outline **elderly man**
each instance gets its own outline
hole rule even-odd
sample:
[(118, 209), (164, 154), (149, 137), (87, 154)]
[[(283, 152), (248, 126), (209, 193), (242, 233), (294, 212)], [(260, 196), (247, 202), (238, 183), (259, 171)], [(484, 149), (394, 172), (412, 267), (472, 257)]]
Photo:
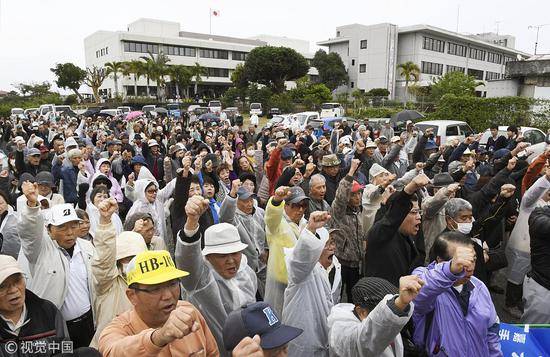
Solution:
[(419, 232), (421, 224), (421, 213), (415, 192), (423, 188), (429, 183), (429, 179), (423, 174), (419, 174), (401, 191), (394, 193), (387, 203), (388, 208), (383, 217), (373, 225), (368, 234), (367, 243), (365, 275), (383, 278), (395, 285), (399, 285), (399, 278), (410, 273), (413, 262), (418, 254), (418, 250), (413, 239)]
[(95, 332), (93, 311), (95, 295), (92, 284), (91, 262), (96, 250), (90, 242), (77, 237), (79, 220), (73, 206), (69, 204), (56, 205), (50, 209), (50, 216), (45, 229), (44, 218), (40, 208), (37, 185), (29, 182), (24, 182), (21, 189), (27, 200), (27, 204), (23, 206), (18, 227), (23, 253), (19, 255), (19, 259), (29, 276), (29, 289), (39, 296), (52, 302), (60, 309), (67, 324), (68, 331), (71, 339), (76, 347), (88, 346)]
[[(328, 270), (331, 266), (334, 258), (335, 246), (333, 239), (334, 231), (332, 237), (324, 227), (330, 218), (329, 212), (316, 211), (311, 214), (306, 228), (302, 230), (300, 238), (292, 252), (288, 252), (286, 260), (289, 279), (289, 284), (285, 292), (285, 302), (283, 312), (283, 323), (305, 330), (302, 334), (289, 344), (289, 356), (328, 356), (328, 329), (326, 319), (334, 303), (332, 292), (332, 285)], [(308, 309), (303, 308), (309, 305)]]
[(336, 154), (330, 154), (322, 157), (321, 164), (321, 174), (325, 177), (326, 181), (326, 188), (325, 199), (330, 206), (334, 200), (336, 193), (337, 188), (340, 181), (347, 173), (344, 168), (340, 168), (341, 161)]
[(324, 176), (320, 174), (316, 174), (310, 177), (309, 184), (309, 193), (308, 197), (310, 198), (307, 212), (305, 214), (305, 218), (308, 219), (310, 214), (315, 211), (330, 211), (330, 205), (325, 201), (326, 187), (326, 180)]
[(220, 210), (220, 222), (229, 223), (237, 228), (241, 241), (248, 246), (243, 252), (247, 259), (248, 264), (256, 274), (258, 281), (258, 289), (261, 296), (263, 296), (265, 289), (266, 267), (268, 252), (265, 232), (264, 213), (264, 209), (254, 206), (254, 194), (241, 186), (241, 183), (238, 179), (233, 181), (231, 190), (222, 203)]
[(69, 161), (69, 165), (64, 163), (62, 167), (60, 161), (56, 159), (52, 169), (52, 173), (55, 179), (62, 180), (63, 195), (65, 202), (74, 204), (78, 203), (78, 193), (77, 180), (79, 173), (83, 168), (81, 150), (75, 148), (68, 151), (66, 156)]
[(266, 288), (264, 300), (271, 305), (278, 314), (282, 314), (284, 297), (284, 292), (288, 283), (288, 278), (286, 266), (284, 249), (294, 247), (301, 233), (307, 222), (304, 218), (304, 214), (309, 204), (309, 199), (300, 187), (290, 187), (281, 186), (275, 191), (275, 195), (268, 201), (265, 214), (266, 236), (267, 242), (269, 246), (269, 252), (266, 282)]
[[(193, 196), (188, 201), (185, 207), (187, 219), (183, 229), (178, 234), (178, 239), (176, 245), (176, 265), (190, 273), (190, 277), (183, 281), (182, 285), (191, 302), (200, 306), (219, 346), (223, 346), (223, 338), (222, 329), (228, 314), (239, 307), (256, 301), (257, 282), (255, 273), (247, 264), (246, 256), (241, 253), (247, 248), (247, 244), (242, 243), (237, 228), (227, 223), (216, 224), (207, 228), (204, 234), (204, 247), (201, 253), (201, 235), (199, 231), (199, 218), (208, 208), (208, 201), (200, 196)], [(228, 355), (228, 352), (221, 350), (222, 355)]]
[(99, 349), (104, 357), (131, 356), (219, 356), (217, 344), (204, 318), (197, 308), (187, 301), (179, 300), (180, 292), (180, 279), (190, 274), (176, 268), (168, 251), (146, 251), (135, 256), (128, 264), (126, 271), (128, 286), (126, 294), (134, 308), (117, 316), (103, 331), (99, 340)]
[(499, 330), (499, 320), (489, 292), (485, 284), (473, 275), (476, 256), (471, 239), (459, 232), (445, 232), (437, 237), (433, 245), (432, 254), (433, 262), (427, 267), (416, 268), (413, 273), (421, 278), (425, 283), (415, 300), (415, 308), (413, 314), (413, 319), (415, 327), (414, 341), (417, 346), (422, 346), (428, 356), (502, 356), (498, 334)]
[(484, 250), (483, 242), (478, 238), (473, 238), (472, 234), (473, 222), (472, 205), (466, 200), (459, 198), (452, 198), (444, 205), (446, 226), (444, 231), (457, 231), (471, 238), (475, 244), (473, 246), (476, 254), (479, 258), (476, 260), (474, 274), (479, 280), (486, 282), (488, 278), (484, 258), (486, 254)]
[[(57, 349), (52, 348), (39, 356), (51, 356), (61, 352), (61, 342), (65, 346), (68, 336), (65, 323), (61, 313), (52, 302), (39, 297), (26, 288), (26, 281), (23, 271), (13, 257), (5, 255), (0, 255), (0, 348), (3, 356), (19, 356), (28, 357), (39, 354), (39, 345), (52, 346), (55, 342)], [(18, 353), (13, 354), (9, 353), (11, 348)], [(96, 354), (86, 354), (92, 356)]]
[(361, 205), (363, 186), (352, 178), (359, 167), (360, 163), (359, 159), (353, 159), (348, 174), (340, 181), (337, 192), (330, 211), (331, 215), (329, 227), (339, 229), (335, 233), (336, 255), (342, 266), (342, 289), (345, 289), (348, 300), (351, 296), (351, 290), (360, 278), (360, 265), (365, 252), (366, 231), (363, 230), (363, 223), (361, 215), (362, 206)]
[(27, 150), (26, 157), (26, 161), (25, 163), (23, 151), (25, 146), (24, 141), (20, 140), (17, 143), (17, 149), (15, 153), (15, 167), (20, 175), (25, 172), (35, 175), (40, 171), (49, 170), (49, 168), (45, 161), (41, 163), (41, 153), (39, 149), (33, 147)]

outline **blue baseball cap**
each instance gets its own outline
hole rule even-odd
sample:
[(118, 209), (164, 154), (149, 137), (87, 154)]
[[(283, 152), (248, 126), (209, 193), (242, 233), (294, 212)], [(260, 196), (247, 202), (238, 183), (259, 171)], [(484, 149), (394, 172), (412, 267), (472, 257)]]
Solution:
[(237, 192), (238, 199), (245, 200), (249, 199), (249, 198), (254, 196), (254, 193), (249, 192), (248, 190), (243, 187), (240, 187)]
[(291, 159), (294, 155), (292, 150), (288, 148), (283, 148), (281, 154), (281, 159), (286, 160)]
[(243, 338), (259, 335), (261, 339), (260, 346), (265, 350), (274, 349), (283, 346), (297, 337), (304, 331), (301, 329), (282, 324), (279, 318), (271, 306), (263, 302), (257, 302), (243, 307), (230, 313), (227, 318), (223, 330), (224, 347), (229, 351), (233, 350)]

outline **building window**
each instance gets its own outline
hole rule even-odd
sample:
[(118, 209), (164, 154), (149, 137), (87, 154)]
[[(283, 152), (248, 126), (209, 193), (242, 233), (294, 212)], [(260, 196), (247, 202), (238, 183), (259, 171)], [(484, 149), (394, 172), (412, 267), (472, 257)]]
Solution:
[(487, 57), (487, 61), (492, 63), (501, 64), (502, 62), (502, 57), (504, 57), (500, 54), (491, 52), (488, 52)]
[(186, 47), (170, 45), (161, 45), (149, 43), (145, 43), (124, 41), (124, 51), (128, 52), (147, 53), (158, 54), (159, 50), (164, 53), (169, 55), (182, 56), (186, 56), (195, 57), (195, 48)]
[(209, 78), (210, 77), (229, 77), (229, 69), (217, 68), (207, 68)]
[(475, 79), (479, 80), (483, 80), (484, 75), (483, 77), (484, 72), (482, 70), (470, 69), (472, 68), (468, 69), (468, 75), (473, 76)]
[(443, 64), (437, 63), (421, 61), (421, 72), (425, 74), (440, 75), (444, 74), (443, 73)]
[(485, 55), (486, 51), (484, 50), (479, 49), (475, 48), (470, 48), (469, 58), (475, 59), (477, 60), (484, 61), (485, 59)]
[(354, 66), (355, 64), (355, 59), (352, 59), (351, 65)]
[(232, 56), (232, 60), (239, 61), (246, 61), (247, 57), (248, 54), (245, 52), (241, 52), (233, 51), (231, 52)]
[(439, 52), (444, 52), (445, 44), (445, 42), (443, 41), (427, 37), (423, 37), (423, 49)]
[(199, 54), (199, 56), (203, 58), (224, 59), (228, 59), (228, 51), (224, 50), (203, 49), (200, 49)]
[(361, 40), (360, 43), (360, 49), (367, 49), (367, 40)]
[(463, 45), (458, 44), (449, 42), (448, 45), (448, 54), (455, 55), (459, 56), (466, 57), (467, 51), (467, 47)]
[(360, 64), (359, 67), (359, 72), (361, 73), (365, 73), (366, 71), (366, 64)]
[(506, 62), (514, 61), (515, 59), (511, 57), (507, 56), (504, 56), (504, 64), (508, 63)]
[(354, 88), (354, 82), (350, 82), (350, 88)]
[(108, 54), (108, 47), (106, 47), (105, 50), (106, 54)]
[(99, 58), (99, 51), (96, 51), (96, 58)]
[(464, 67), (449, 65), (446, 66), (446, 71), (447, 73), (454, 72), (459, 72), (463, 73), (465, 72), (465, 68)]
[(340, 31), (337, 31), (336, 33), (336, 37), (340, 37)]
[(487, 71), (485, 74), (485, 80), (497, 80), (502, 78), (500, 73)]

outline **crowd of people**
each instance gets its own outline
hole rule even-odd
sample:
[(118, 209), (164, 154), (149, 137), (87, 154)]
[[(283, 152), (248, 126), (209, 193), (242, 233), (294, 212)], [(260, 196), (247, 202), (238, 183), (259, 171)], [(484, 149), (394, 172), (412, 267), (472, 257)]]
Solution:
[[(337, 122), (333, 131), (317, 137), (312, 127), (284, 127), (232, 126), (229, 121), (207, 123), (163, 116), (142, 116), (130, 121), (115, 117), (77, 118), (62, 115), (46, 118), (2, 119), (0, 149), (6, 154), (0, 172), (0, 356), (445, 356), (501, 356), (498, 315), (490, 293), (507, 295), (505, 310), (523, 323), (550, 323), (550, 148), (535, 158), (519, 127), (508, 127), (508, 137), (499, 136), (496, 125), (486, 146), (479, 146), (480, 135), (437, 143), (432, 128), (422, 132), (410, 121), (398, 137), (389, 126), (376, 135), (367, 118), (354, 125)], [(499, 286), (494, 275), (506, 268), (507, 286)]]

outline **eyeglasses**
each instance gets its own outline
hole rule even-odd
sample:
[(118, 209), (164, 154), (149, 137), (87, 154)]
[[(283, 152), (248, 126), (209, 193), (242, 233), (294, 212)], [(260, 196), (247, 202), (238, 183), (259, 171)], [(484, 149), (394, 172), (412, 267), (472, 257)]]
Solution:
[(296, 209), (304, 209), (304, 210), (308, 207), (308, 203), (307, 202), (305, 203), (293, 203), (289, 206), (291, 206), (291, 208)]
[(179, 287), (179, 283), (180, 283), (179, 279), (175, 279), (168, 282), (161, 284), (159, 284), (153, 288), (148, 289), (144, 289), (135, 287), (133, 287), (134, 290), (142, 292), (153, 295), (161, 295), (164, 290), (167, 289), (172, 289), (176, 287), (180, 288)]
[(414, 215), (422, 215), (423, 211), (420, 209), (413, 209), (407, 214)]

